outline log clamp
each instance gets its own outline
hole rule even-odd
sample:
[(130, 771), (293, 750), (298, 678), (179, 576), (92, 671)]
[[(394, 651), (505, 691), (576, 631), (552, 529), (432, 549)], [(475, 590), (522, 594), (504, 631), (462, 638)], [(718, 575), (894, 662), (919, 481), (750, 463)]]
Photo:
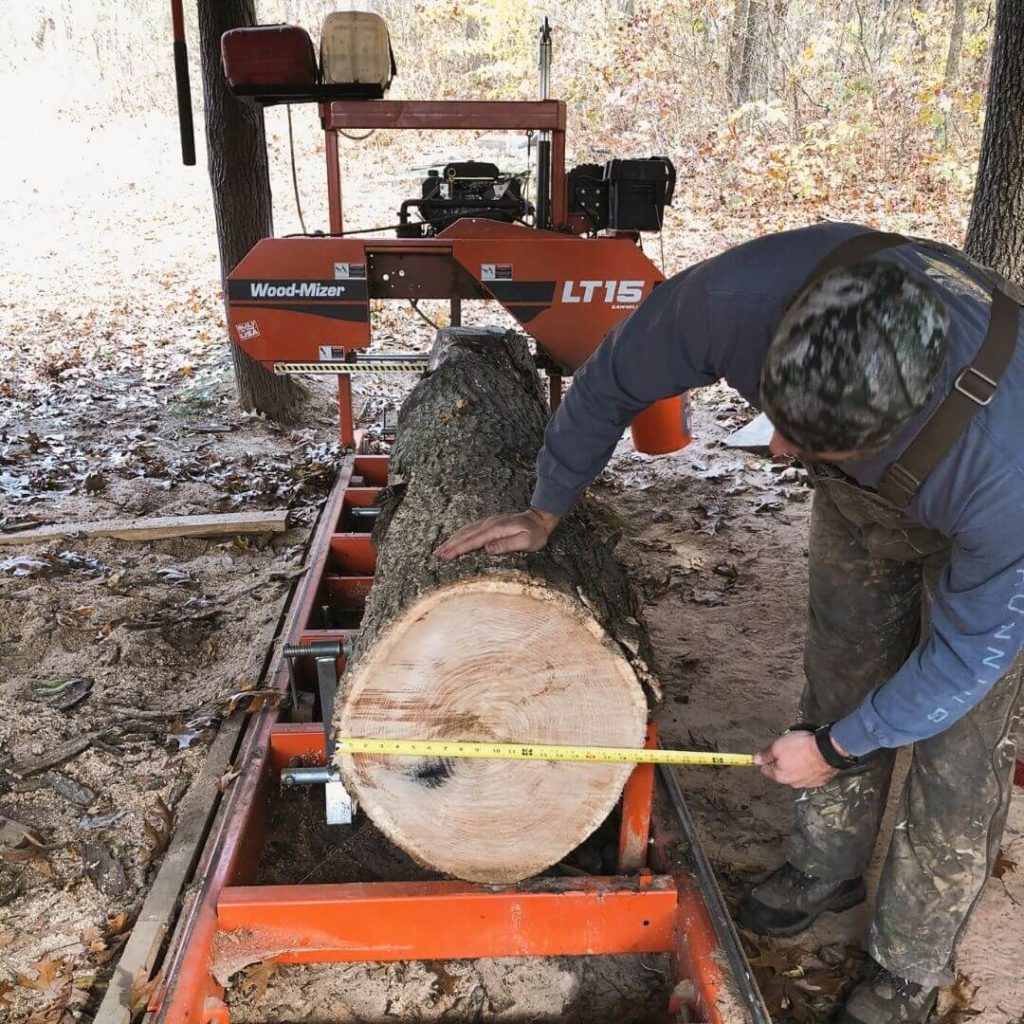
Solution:
[(335, 744), (331, 734), (334, 704), (339, 685), (337, 662), (344, 653), (344, 645), (338, 641), (314, 641), (309, 643), (285, 644), (283, 654), (288, 661), (293, 703), (296, 699), (293, 662), (296, 657), (312, 657), (315, 662), (324, 733), (326, 764), (322, 766), (302, 766), (283, 769), (280, 774), (282, 786), (323, 785), (325, 789), (326, 821), (333, 825), (351, 824), (357, 805), (345, 788), (338, 768), (334, 763)]

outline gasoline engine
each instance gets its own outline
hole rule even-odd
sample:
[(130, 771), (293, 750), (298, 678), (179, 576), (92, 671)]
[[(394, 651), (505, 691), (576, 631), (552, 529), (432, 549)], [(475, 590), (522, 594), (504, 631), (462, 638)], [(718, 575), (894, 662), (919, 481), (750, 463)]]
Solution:
[[(410, 238), (425, 237), (436, 234), (463, 217), (476, 217), (505, 222), (524, 222), (536, 212), (524, 197), (525, 185), (524, 177), (502, 174), (494, 163), (468, 161), (450, 163), (441, 171), (432, 168), (421, 184), (422, 194), (420, 198), (406, 200), (400, 205), (398, 237)], [(410, 220), (410, 213), (417, 210), (421, 221)]]
[[(420, 238), (435, 235), (461, 218), (474, 217), (510, 223), (517, 222), (536, 225), (536, 208), (527, 201), (527, 177), (502, 173), (494, 163), (469, 161), (448, 163), (441, 171), (432, 168), (421, 182), (421, 197), (402, 202), (397, 233), (402, 238)], [(613, 159), (604, 164), (583, 164), (568, 171), (568, 212), (583, 217), (585, 233), (595, 235), (603, 231), (622, 232), (661, 231), (665, 207), (671, 204), (675, 182), (675, 167), (666, 156), (641, 159)], [(414, 212), (419, 215), (419, 220), (411, 219)]]

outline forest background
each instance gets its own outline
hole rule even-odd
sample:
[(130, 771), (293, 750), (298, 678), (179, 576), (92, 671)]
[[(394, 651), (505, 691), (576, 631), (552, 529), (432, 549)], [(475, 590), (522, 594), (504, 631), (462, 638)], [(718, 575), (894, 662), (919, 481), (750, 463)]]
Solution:
[[(713, 227), (729, 239), (829, 216), (884, 220), (888, 227), (931, 232), (960, 243), (977, 165), (995, 3), (963, 0), (565, 0), (555, 5), (529, 0), (472, 0), (460, 3), (383, 0), (374, 5), (388, 19), (399, 66), (393, 97), (527, 99), (536, 95), (536, 24), (548, 13), (556, 27), (553, 93), (568, 102), (571, 156), (580, 161), (624, 154), (659, 153), (672, 157), (680, 171), (680, 196), (672, 213), (679, 226)], [(174, 102), (167, 5), (127, 0), (64, 0), (14, 5), (0, 25), (0, 55), (21, 103), (57, 119), (105, 121), (152, 113), (169, 122)], [(256, 6), (261, 22), (285, 21), (315, 29), (331, 5), (312, 0), (264, 0)], [(387, 164), (402, 168), (409, 137), (379, 132), (360, 149), (358, 173)], [(313, 157), (320, 136), (307, 109), (296, 113), (300, 166)], [(313, 165), (304, 176), (307, 205), (319, 213), (322, 172)], [(277, 183), (279, 231), (292, 228), (288, 179)], [(186, 4), (193, 62), (198, 52), (195, 5)], [(268, 112), (268, 131), (275, 136), (284, 114)]]

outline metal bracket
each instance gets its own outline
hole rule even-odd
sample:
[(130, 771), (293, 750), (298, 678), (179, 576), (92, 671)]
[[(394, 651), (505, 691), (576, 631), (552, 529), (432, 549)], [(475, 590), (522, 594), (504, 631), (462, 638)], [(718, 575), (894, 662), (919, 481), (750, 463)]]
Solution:
[(329, 824), (351, 824), (356, 805), (345, 789), (338, 769), (334, 764), (335, 745), (331, 729), (335, 699), (339, 686), (337, 659), (343, 654), (343, 645), (336, 641), (318, 641), (308, 644), (286, 645), (283, 654), (290, 662), (297, 657), (312, 657), (315, 661), (324, 732), (326, 765), (322, 767), (302, 767), (281, 770), (281, 783), (286, 786), (307, 785), (325, 785), (326, 819)]
[(332, 777), (325, 785), (325, 804), (327, 825), (348, 825), (352, 823), (357, 806), (356, 802), (346, 790), (337, 769), (333, 769)]
[(283, 769), (280, 774), (281, 784), (286, 787), (313, 785), (323, 785), (325, 789), (326, 821), (332, 825), (342, 825), (351, 824), (357, 808), (357, 803), (346, 790), (337, 767), (314, 766)]

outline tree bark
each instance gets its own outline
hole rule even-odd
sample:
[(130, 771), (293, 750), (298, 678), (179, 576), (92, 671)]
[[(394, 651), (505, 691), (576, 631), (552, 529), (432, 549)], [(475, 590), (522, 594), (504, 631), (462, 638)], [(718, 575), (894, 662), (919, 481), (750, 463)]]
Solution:
[(959, 82), (960, 72), (960, 62), (965, 24), (966, 0), (954, 0), (954, 9), (947, 58), (944, 75), (944, 84), (948, 86)]
[(743, 66), (743, 61), (747, 35), (747, 26), (751, 0), (735, 0), (728, 72), (728, 82), (733, 106), (740, 106), (738, 98), (738, 88)]
[[(656, 693), (642, 613), (619, 566), (596, 534), (589, 511), (575, 511), (562, 520), (543, 552), (494, 557), (478, 552), (445, 564), (431, 553), (453, 530), (483, 516), (520, 511), (528, 506), (548, 412), (524, 338), (496, 330), (450, 328), (439, 333), (429, 375), (415, 387), (401, 410), (390, 479), (374, 534), (377, 555), (376, 577), (343, 682), (334, 721), (337, 736), (614, 746), (641, 746), (648, 712), (644, 686)], [(475, 881), (507, 883), (535, 874), (572, 852), (613, 809), (631, 769), (623, 765), (393, 758), (343, 755), (338, 758), (347, 784), (378, 829), (420, 862), (447, 874)]]
[[(957, 85), (960, 75), (960, 61), (965, 23), (966, 0), (954, 0), (954, 9), (943, 82), (944, 89), (948, 91)], [(954, 125), (954, 116), (952, 108), (943, 114), (942, 121), (936, 130), (936, 143), (943, 149), (947, 148)]]
[(734, 105), (739, 106), (752, 101), (766, 100), (769, 95), (769, 83), (772, 69), (773, 21), (780, 13), (784, 13), (784, 7), (773, 8), (773, 0), (737, 0), (734, 11), (734, 41), (731, 57)]
[(752, 101), (763, 100), (767, 96), (768, 60), (768, 0), (750, 0), (746, 29), (742, 64), (737, 89), (737, 100), (739, 105)]
[(990, 266), (1017, 283), (1024, 283), (1024, 10), (1016, 0), (1001, 0), (997, 10), (990, 79), (980, 160), (965, 247), (967, 253), (980, 262)]
[[(234, 98), (221, 68), (221, 35), (230, 29), (256, 24), (254, 0), (197, 0), (208, 162), (214, 205), (223, 289), (226, 302), (228, 274), (259, 240), (273, 234), (271, 194), (262, 109)], [(239, 400), (243, 409), (260, 412), (280, 422), (292, 419), (305, 390), (290, 377), (271, 375), (229, 338)]]

